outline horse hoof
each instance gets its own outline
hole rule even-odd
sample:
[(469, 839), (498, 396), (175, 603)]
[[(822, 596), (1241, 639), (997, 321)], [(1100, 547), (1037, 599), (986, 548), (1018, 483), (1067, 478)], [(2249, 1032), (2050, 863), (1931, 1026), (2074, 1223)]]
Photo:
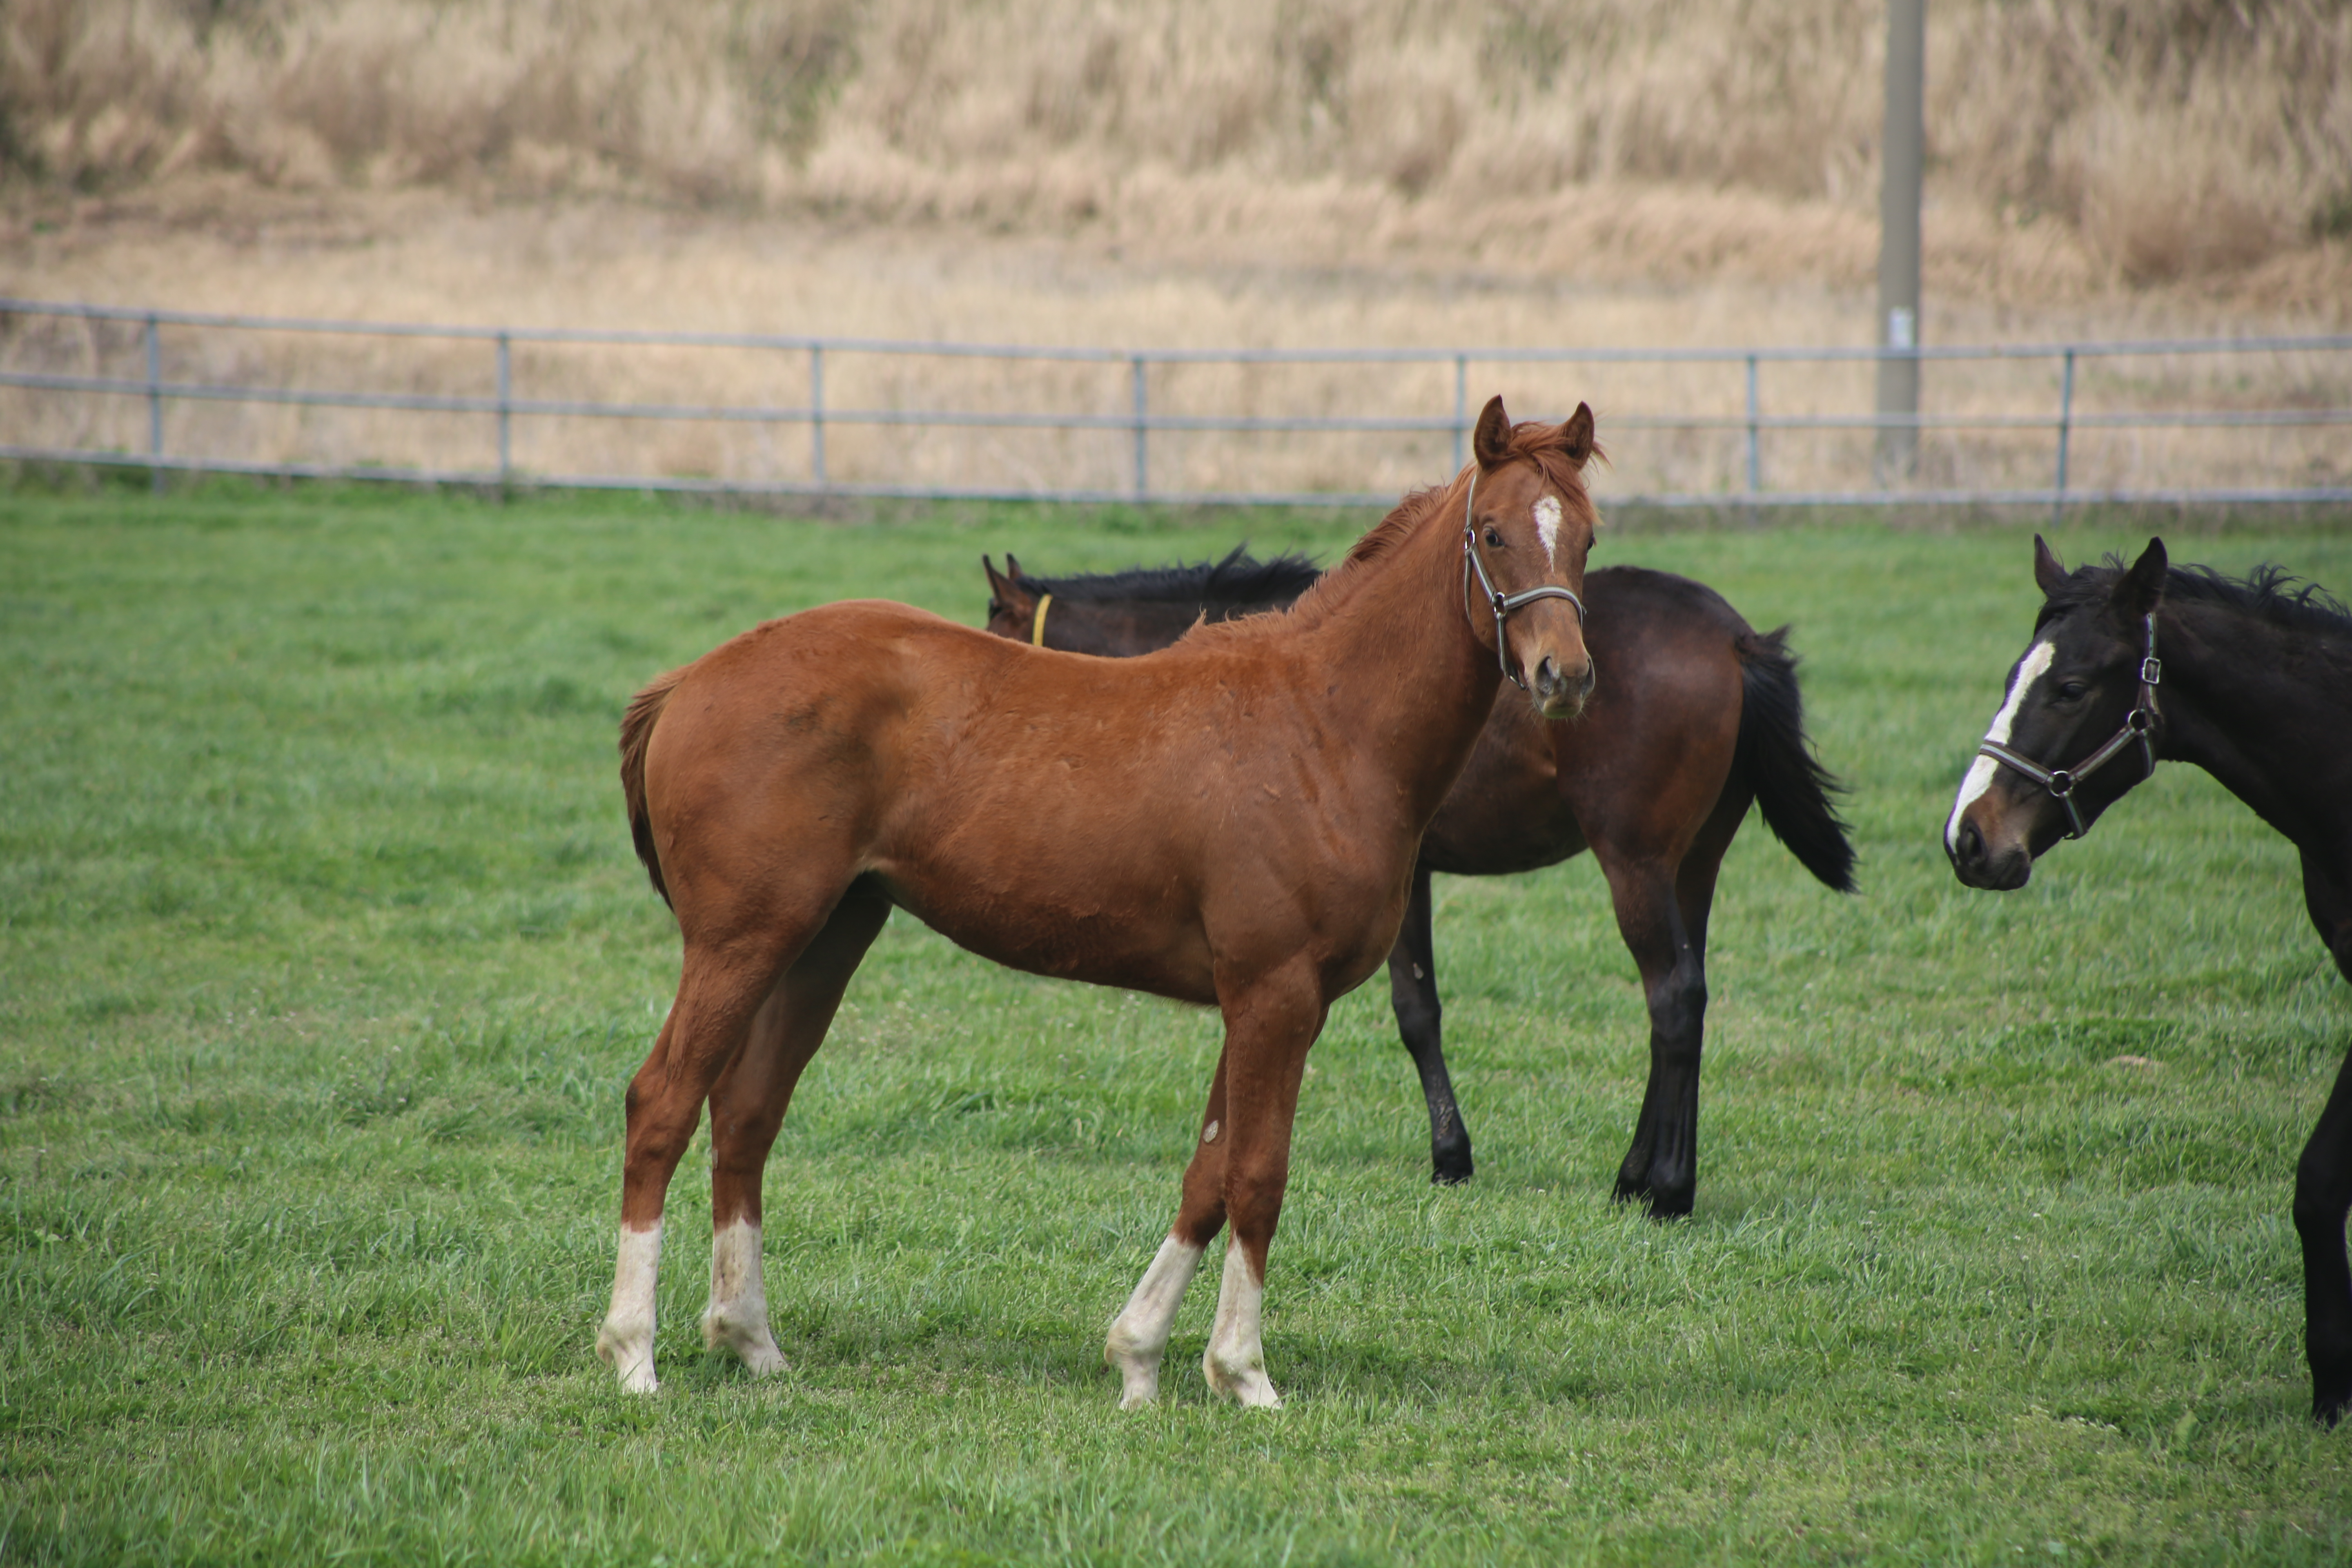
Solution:
[(2340, 1389), (2314, 1394), (2313, 1418), (2323, 1427), (2333, 1429), (2347, 1412), (2352, 1412), (2352, 1385)]
[(1474, 1173), (1472, 1166), (1465, 1162), (1458, 1165), (1440, 1163), (1433, 1166), (1431, 1180), (1432, 1184), (1437, 1185), (1459, 1185), (1466, 1184), (1471, 1180)]

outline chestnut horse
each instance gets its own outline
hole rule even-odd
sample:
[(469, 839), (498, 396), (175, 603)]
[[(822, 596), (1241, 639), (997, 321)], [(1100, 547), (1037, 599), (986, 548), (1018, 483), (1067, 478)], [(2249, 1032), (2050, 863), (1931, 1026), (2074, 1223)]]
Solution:
[(762, 1168), (798, 1078), (823, 1038), (852, 974), (894, 903), (969, 950), (1016, 968), (1219, 1006), (1225, 1031), (1171, 1232), (1108, 1334), (1105, 1358), (1121, 1373), (1123, 1408), (1151, 1403), (1174, 1312), (1210, 1241), (1231, 1222), (1217, 1312), (1202, 1364), (1212, 1388), (1252, 1406), (1280, 1403), (1263, 1364), (1261, 1310), (1304, 1065), (1333, 1000), (1373, 973), (1396, 937), (1421, 835), (1476, 741), (1503, 678), (1527, 681), (1541, 712), (1572, 713), (1591, 689), (1579, 595), (1596, 520), (1580, 473), (1595, 447), (1589, 407), (1559, 425), (1511, 425), (1496, 397), (1475, 425), (1474, 464), (1443, 489), (1409, 497), (1289, 616), (1243, 621), (1148, 658), (1111, 664), (1010, 643), (908, 606), (875, 601), (836, 604), (761, 625), (644, 689), (622, 723), (622, 779), (636, 849), (682, 930), (682, 975), (671, 1013), (629, 1092), (614, 1294), (596, 1347), (631, 1390), (654, 1389), (655, 1296), (665, 1193), (708, 1100), (712, 1112), (713, 1254), (704, 1339), (764, 1373), (783, 1364), (767, 1321), (760, 1246)]
[[(2005, 700), (1965, 778), (1945, 831), (1945, 847), (1959, 880), (1971, 887), (2006, 891), (2026, 884), (2034, 860), (2063, 838), (2079, 837), (2162, 759), (2195, 763), (2295, 844), (2301, 854), (2307, 911), (2338, 971), (2352, 980), (2352, 616), (2340, 603), (2269, 566), (2239, 582), (2201, 568), (2170, 568), (2159, 540), (2126, 569), (2118, 559), (2068, 574), (2037, 535), (2034, 574), (2044, 597), (2030, 647), (2011, 672)], [(2332, 1426), (2352, 1406), (2352, 1267), (2347, 1266), (2345, 1221), (2352, 1206), (2352, 1054), (2347, 1056), (2298, 1164), (2293, 1214), (2305, 1259), (2306, 1349), (2316, 1419)]]
[[(1838, 786), (1811, 753), (1787, 629), (1759, 635), (1714, 590), (1683, 576), (1615, 565), (1589, 575), (1587, 647), (1608, 678), (1576, 721), (1546, 723), (1518, 703), (1500, 703), (1424, 838), (1405, 918), (1389, 964), (1393, 1011), (1429, 1107), (1433, 1182), (1460, 1183), (1473, 1174), (1472, 1147), (1444, 1064), (1432, 925), (1431, 871), (1494, 876), (1557, 864), (1590, 847), (1605, 874), (1621, 933), (1640, 972), (1651, 1024), (1649, 1081), (1631, 1145), (1615, 1180), (1618, 1199), (1644, 1199), (1661, 1218), (1688, 1213), (1695, 1194), (1698, 1082), (1706, 999), (1704, 954), (1718, 868), (1751, 803), (1806, 868), (1832, 889), (1852, 891), (1853, 850), (1830, 798)], [(1136, 655), (1174, 641), (1196, 623), (1270, 610), (1292, 602), (1319, 576), (1310, 562), (1289, 556), (1256, 563), (1239, 549), (1214, 563), (1078, 577), (1031, 577), (1009, 556), (1007, 575), (983, 559), (992, 586), (989, 630), (1050, 647), (1108, 655)]]

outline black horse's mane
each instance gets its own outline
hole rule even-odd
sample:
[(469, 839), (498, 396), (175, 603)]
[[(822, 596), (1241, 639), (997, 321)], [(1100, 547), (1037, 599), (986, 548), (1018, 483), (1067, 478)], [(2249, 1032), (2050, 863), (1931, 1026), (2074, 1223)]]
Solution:
[[(2168, 568), (2166, 596), (2230, 606), (2282, 627), (2331, 636), (2352, 637), (2352, 609), (2318, 584), (2299, 578), (2275, 563), (2263, 563), (2243, 578), (2232, 578), (2203, 564)], [(2111, 552), (2102, 567), (2079, 569), (2046, 601), (2040, 622), (2074, 608), (2103, 602), (2116, 578), (2129, 564)]]
[(1313, 560), (1291, 552), (1262, 562), (1249, 555), (1246, 542), (1218, 561), (1129, 569), (1114, 573), (1050, 577), (1022, 574), (1014, 580), (1021, 586), (1069, 600), (1168, 602), (1172, 603), (1274, 604), (1293, 601), (1322, 575)]

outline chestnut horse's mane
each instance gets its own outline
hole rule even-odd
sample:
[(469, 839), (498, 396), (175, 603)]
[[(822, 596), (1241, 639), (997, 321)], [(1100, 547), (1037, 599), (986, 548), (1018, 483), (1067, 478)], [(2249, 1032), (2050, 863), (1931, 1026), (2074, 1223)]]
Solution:
[[(1365, 571), (1415, 531), (1433, 511), (1463, 492), (1467, 468), (1449, 482), (1407, 493), (1383, 520), (1365, 534), (1334, 567), (1303, 593), (1288, 611), (1205, 625), (1190, 636), (1265, 636), (1283, 626), (1318, 623), (1350, 598), (1365, 578)], [(1533, 461), (1551, 486), (1570, 498), (1587, 497), (1578, 466), (1570, 462), (1556, 442), (1559, 426), (1527, 421), (1513, 426), (1506, 454)], [(1605, 460), (1605, 453), (1595, 440), (1590, 456)]]

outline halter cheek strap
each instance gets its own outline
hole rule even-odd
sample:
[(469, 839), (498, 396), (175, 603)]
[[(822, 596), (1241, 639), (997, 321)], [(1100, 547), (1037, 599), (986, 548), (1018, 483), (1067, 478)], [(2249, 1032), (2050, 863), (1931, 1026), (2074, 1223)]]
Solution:
[(2160, 716), (2157, 690), (2161, 679), (2161, 661), (2157, 656), (2156, 618), (2153, 610), (2146, 616), (2146, 651), (2140, 667), (2138, 697), (2121, 729), (2074, 768), (2048, 769), (2004, 744), (1989, 739), (1981, 742), (1978, 752), (2043, 785), (2064, 807), (2071, 826), (2064, 837), (2080, 840), (2087, 830), (2073, 795), (2077, 784), (2137, 741), (2143, 752), (2147, 776), (2152, 776), (2156, 766), (2151, 731)]
[(1496, 656), (1501, 673), (1521, 690), (1528, 689), (1528, 681), (1511, 666), (1505, 632), (1505, 619), (1510, 612), (1544, 598), (1563, 598), (1575, 606), (1581, 625), (1587, 616), (1586, 605), (1575, 593), (1562, 586), (1544, 584), (1507, 596), (1494, 587), (1477, 548), (1473, 511), (1478, 470), (1474, 464), (1465, 501), (1463, 535), (1465, 609), (1475, 626), (1475, 617), (1469, 606), (1473, 574), (1493, 616)]
[(1033, 646), (1043, 647), (1047, 609), (1051, 603), (1053, 595), (1049, 593), (1041, 595), (1034, 615), (1031, 642)]

